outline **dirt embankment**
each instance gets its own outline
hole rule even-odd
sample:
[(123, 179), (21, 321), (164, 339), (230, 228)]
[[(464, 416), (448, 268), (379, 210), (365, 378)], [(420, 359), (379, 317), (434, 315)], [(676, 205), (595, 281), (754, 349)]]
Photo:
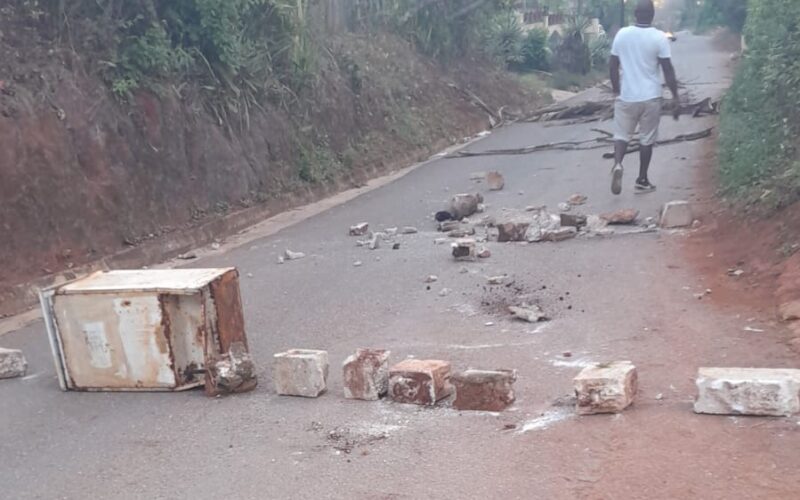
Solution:
[(767, 214), (729, 203), (718, 196), (716, 172), (717, 165), (716, 144), (710, 143), (697, 175), (701, 191), (700, 201), (696, 204), (703, 224), (685, 240), (684, 250), (695, 268), (706, 278), (706, 282), (712, 291), (711, 300), (727, 306), (744, 306), (748, 310), (774, 317), (775, 324), (783, 324), (789, 333), (785, 341), (800, 353), (800, 251), (800, 202), (773, 213)]
[(156, 91), (138, 91), (130, 102), (119, 102), (107, 87), (97, 63), (70, 48), (68, 42), (48, 40), (39, 35), (35, 26), (0, 19), (0, 228), (0, 314), (9, 313), (21, 283), (96, 260), (154, 240), (167, 242), (168, 236), (248, 207), (261, 206), (276, 211), (363, 183), (366, 179), (426, 156), (431, 151), (487, 128), (488, 115), (449, 83), (472, 91), (494, 110), (506, 105), (506, 112), (534, 108), (542, 97), (481, 61), (466, 60), (446, 68), (420, 56), (410, 45), (394, 37), (349, 35), (330, 40), (329, 57), (321, 58), (314, 88), (292, 105), (266, 103), (235, 124), (220, 119), (204, 101), (203, 89), (191, 84), (165, 84)]

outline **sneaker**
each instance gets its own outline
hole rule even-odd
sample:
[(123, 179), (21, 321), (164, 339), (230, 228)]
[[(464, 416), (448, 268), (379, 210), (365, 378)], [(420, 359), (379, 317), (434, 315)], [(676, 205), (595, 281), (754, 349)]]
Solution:
[(623, 167), (620, 165), (615, 165), (612, 169), (612, 177), (611, 190), (614, 195), (618, 195), (621, 193), (622, 187)]
[(641, 180), (637, 179), (635, 186), (635, 193), (639, 194), (643, 194), (653, 192), (656, 190), (656, 186), (650, 183), (649, 180)]

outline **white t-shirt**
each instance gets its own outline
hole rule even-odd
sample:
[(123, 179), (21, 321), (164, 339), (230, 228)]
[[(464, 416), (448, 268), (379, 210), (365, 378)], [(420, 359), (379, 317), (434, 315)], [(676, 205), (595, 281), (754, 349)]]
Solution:
[(612, 45), (611, 54), (620, 58), (622, 75), (620, 100), (627, 102), (640, 102), (662, 97), (662, 83), (659, 59), (666, 59), (671, 57), (669, 42), (664, 32), (652, 27), (629, 26), (622, 29), (617, 33)]

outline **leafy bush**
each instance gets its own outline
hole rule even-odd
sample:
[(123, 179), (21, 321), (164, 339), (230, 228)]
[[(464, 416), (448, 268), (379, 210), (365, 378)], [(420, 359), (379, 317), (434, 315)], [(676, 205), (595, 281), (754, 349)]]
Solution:
[(753, 196), (773, 207), (798, 199), (800, 195), (800, 164), (797, 160), (798, 146), (797, 135), (800, 131), (800, 16), (800, 3), (795, 0), (751, 0), (748, 5), (748, 15), (745, 31), (748, 47), (731, 89), (723, 102), (720, 141), (720, 165), (722, 186), (728, 193)]
[(603, 34), (591, 40), (588, 44), (590, 55), (592, 69), (601, 69), (607, 67), (610, 54), (612, 40), (607, 35)]
[(521, 62), (513, 67), (517, 71), (540, 70), (548, 70), (550, 65), (549, 61), (550, 55), (550, 51), (548, 45), (548, 31), (545, 29), (533, 29), (526, 34), (521, 46)]
[(523, 50), (524, 34), (521, 26), (517, 18), (513, 12), (504, 12), (492, 18), (486, 27), (483, 33), (483, 50), (492, 58), (504, 66), (509, 67), (513, 65), (522, 63), (524, 59)]
[(586, 75), (591, 69), (591, 56), (589, 48), (586, 42), (584, 34), (588, 26), (589, 20), (585, 18), (577, 16), (573, 16), (568, 19), (565, 27), (562, 40), (555, 52), (555, 62), (554, 66), (558, 69), (577, 74)]

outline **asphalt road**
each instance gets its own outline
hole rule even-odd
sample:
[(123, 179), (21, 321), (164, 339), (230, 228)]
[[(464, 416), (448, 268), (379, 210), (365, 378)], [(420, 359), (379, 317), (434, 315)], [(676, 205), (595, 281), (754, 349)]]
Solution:
[[(651, 173), (658, 192), (638, 197), (631, 190), (638, 159), (629, 157), (624, 193), (616, 198), (609, 193), (609, 162), (598, 158), (603, 150), (435, 161), (384, 187), (269, 236), (192, 264), (204, 267), (233, 265), (239, 267), (249, 342), (259, 366), (260, 385), (254, 393), (208, 400), (199, 390), (183, 393), (64, 393), (59, 390), (41, 321), (0, 338), (4, 346), (24, 349), (30, 364), (29, 377), (0, 382), (0, 498), (46, 498), (299, 498), (400, 499), (425, 498), (792, 498), (800, 491), (799, 419), (752, 419), (693, 415), (693, 377), (699, 365), (796, 367), (796, 362), (769, 318), (714, 305), (693, 296), (707, 288), (679, 251), (684, 232), (626, 235), (531, 245), (487, 243), (493, 257), (474, 263), (454, 263), (446, 245), (433, 245), (437, 234), (430, 216), (454, 193), (480, 190), (493, 214), (530, 205), (556, 205), (577, 191), (588, 196), (585, 214), (635, 206), (643, 217), (657, 216), (662, 203), (678, 198), (695, 201), (702, 219), (703, 202), (694, 185), (698, 169), (707, 168), (708, 141), (657, 148)], [(339, 363), (359, 346), (391, 349), (393, 362), (409, 357), (449, 359), (455, 368), (517, 368), (517, 404), (500, 414), (343, 399)], [(569, 403), (573, 376), (589, 362), (630, 359), (639, 367), (641, 390), (634, 407), (619, 416), (576, 417)], [(332, 365), (328, 392), (317, 399), (279, 397), (273, 390), (268, 368), (271, 354), (294, 347), (328, 349)], [(730, 54), (716, 51), (708, 39), (683, 34), (673, 48), (678, 73), (698, 97), (718, 94), (730, 80)], [(555, 127), (527, 123), (504, 128), (468, 147), (476, 150), (591, 138), (590, 127), (610, 128), (609, 122)], [(509, 288), (486, 286), (486, 276), (506, 274), (554, 318), (537, 326), (515, 322), (496, 312), (498, 305), (514, 299)], [(399, 238), (400, 250), (359, 248), (346, 232), (349, 225), (368, 220), (373, 228), (415, 225), (421, 232)], [(714, 123), (712, 118), (663, 118), (662, 137), (700, 130)], [(499, 169), (506, 178), (506, 190), (494, 193), (468, 179), (470, 172)], [(305, 259), (277, 265), (277, 257), (287, 248), (309, 254)], [(440, 276), (429, 291), (423, 279), (431, 273)], [(743, 330), (756, 325), (762, 334)]]

